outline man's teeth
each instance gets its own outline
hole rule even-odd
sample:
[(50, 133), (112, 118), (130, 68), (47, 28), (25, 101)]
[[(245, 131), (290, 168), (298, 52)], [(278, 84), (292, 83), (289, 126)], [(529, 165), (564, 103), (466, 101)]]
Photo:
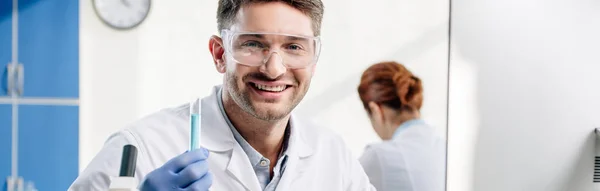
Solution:
[(274, 86), (270, 86), (257, 84), (253, 84), (256, 85), (254, 86), (261, 90), (275, 92), (280, 92), (284, 90), (286, 86), (287, 85)]

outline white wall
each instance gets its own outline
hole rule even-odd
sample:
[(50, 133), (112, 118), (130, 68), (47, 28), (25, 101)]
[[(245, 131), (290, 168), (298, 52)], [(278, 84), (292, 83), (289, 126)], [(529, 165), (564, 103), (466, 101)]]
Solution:
[(386, 60), (394, 60), (405, 64), (410, 70), (423, 79), (425, 91), (424, 104), (422, 110), (423, 117), (430, 123), (438, 127), (443, 135), (446, 131), (447, 86), (448, 24), (448, 0), (373, 0), (369, 1), (359, 0), (323, 0), (326, 7), (322, 34), (324, 45), (318, 67), (309, 92), (297, 109), (299, 113), (310, 116), (316, 121), (339, 132), (344, 138), (357, 157), (361, 154), (366, 144), (379, 140), (371, 127), (356, 91), (362, 73), (369, 65)]
[[(115, 31), (102, 24), (95, 14), (90, 1), (81, 0), (81, 133), (81, 169), (85, 167), (111, 133), (140, 117), (162, 108), (184, 103), (194, 97), (207, 95), (212, 86), (221, 82), (222, 76), (215, 71), (207, 48), (208, 38), (216, 32), (216, 1), (179, 0), (175, 1), (153, 1), (151, 13), (144, 23), (132, 31)], [(343, 135), (356, 156), (360, 155), (365, 145), (378, 139), (372, 130), (356, 93), (361, 72), (372, 63), (387, 60), (395, 60), (405, 63), (409, 69), (422, 78), (425, 86), (425, 100), (422, 112), (425, 119), (445, 133), (446, 121), (448, 0), (376, 0), (372, 1), (356, 0), (324, 0), (326, 8), (322, 34), (323, 48), (318, 67), (309, 92), (296, 111), (302, 115), (307, 115)]]
[(600, 127), (600, 2), (589, 0), (508, 0), (500, 1), (452, 0), (452, 35), (449, 140), (449, 191), (542, 191), (587, 191), (592, 189), (594, 139), (592, 134), (594, 127)]
[(152, 1), (152, 8), (146, 21), (137, 28), (129, 31), (116, 31), (103, 24), (95, 14), (91, 2), (87, 0), (80, 0), (80, 7), (80, 147), (80, 169), (82, 170), (99, 150), (106, 139), (110, 134), (139, 118), (161, 108), (173, 106), (190, 100), (194, 97), (208, 94), (212, 85), (220, 82), (220, 75), (214, 70), (207, 47), (208, 38), (216, 32), (216, 1), (197, 1), (193, 0), (167, 1)]

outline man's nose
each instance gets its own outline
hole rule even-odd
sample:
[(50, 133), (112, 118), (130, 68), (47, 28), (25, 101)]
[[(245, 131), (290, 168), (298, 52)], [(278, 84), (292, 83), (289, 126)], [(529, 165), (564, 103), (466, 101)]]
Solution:
[(267, 77), (272, 78), (270, 79), (275, 79), (284, 74), (287, 70), (283, 62), (283, 59), (281, 55), (277, 52), (272, 52), (267, 56), (263, 62), (264, 62), (264, 64), (260, 66), (260, 72), (261, 72), (267, 75)]

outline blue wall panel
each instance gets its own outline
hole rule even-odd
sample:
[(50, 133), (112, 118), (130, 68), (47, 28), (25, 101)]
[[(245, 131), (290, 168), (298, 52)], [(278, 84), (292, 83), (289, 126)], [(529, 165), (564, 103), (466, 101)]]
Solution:
[(25, 74), (24, 97), (62, 97), (77, 98), (79, 93), (79, 87), (78, 83), (79, 75), (79, 1), (75, 0), (21, 0), (19, 14), (19, 61), (24, 64)]
[(12, 105), (1, 104), (0, 107), (0, 179), (1, 177), (0, 185), (4, 185), (7, 176), (9, 176), (11, 172), (11, 144), (12, 138), (11, 140), (12, 130), (11, 132)]
[(0, 68), (0, 75), (0, 88), (0, 96), (3, 96), (7, 94), (6, 89), (6, 66), (11, 60), (12, 48), (11, 50), (12, 44), (12, 1), (8, 0), (0, 0)]
[(78, 137), (79, 133), (78, 106), (42, 106), (22, 105), (19, 109), (19, 175), (24, 177), (24, 179), (34, 182), (38, 190), (67, 190), (70, 185), (78, 175), (78, 164), (79, 150), (78, 145), (79, 141)]
[[(32, 97), (61, 98), (79, 98), (79, 0), (19, 0), (19, 62), (24, 65), (25, 73), (25, 85), (23, 98)], [(79, 131), (78, 106), (45, 106), (19, 105), (19, 175), (27, 181), (33, 181), (39, 190), (66, 190), (78, 174), (78, 139)], [(0, 96), (6, 96), (6, 65), (11, 61), (12, 35), (12, 0), (0, 0)], [(5, 178), (10, 174), (11, 140), (11, 104), (0, 105), (0, 186), (4, 186)]]

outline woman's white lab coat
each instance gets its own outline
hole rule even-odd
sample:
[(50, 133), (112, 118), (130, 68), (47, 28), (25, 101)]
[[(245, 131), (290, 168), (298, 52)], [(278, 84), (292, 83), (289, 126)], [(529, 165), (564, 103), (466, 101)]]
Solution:
[(391, 140), (367, 146), (360, 160), (372, 184), (380, 191), (445, 191), (445, 186), (446, 159), (445, 154), (445, 140), (435, 133), (434, 129), (420, 120), (413, 120), (403, 123), (397, 130)]
[[(135, 176), (140, 183), (144, 176), (153, 170), (161, 166), (170, 159), (188, 150), (190, 133), (189, 125), (189, 106), (187, 104), (180, 107), (163, 110), (144, 118), (110, 137), (101, 150), (75, 181), (69, 190), (78, 191), (106, 191), (109, 185), (109, 177), (118, 175), (122, 152), (122, 147), (127, 144), (134, 144), (138, 149), (138, 156), (136, 172)], [(351, 154), (340, 137), (323, 128), (317, 127), (292, 117), (288, 160), (285, 171), (276, 189), (285, 191), (294, 190), (313, 191), (320, 190), (334, 191), (343, 190), (374, 190), (360, 164)], [(218, 85), (211, 95), (202, 99), (201, 122), (201, 145), (211, 152), (208, 159), (210, 172), (214, 175), (214, 181), (210, 190), (224, 191), (261, 190), (258, 180), (247, 156), (240, 146), (235, 140), (229, 127), (217, 104)]]

